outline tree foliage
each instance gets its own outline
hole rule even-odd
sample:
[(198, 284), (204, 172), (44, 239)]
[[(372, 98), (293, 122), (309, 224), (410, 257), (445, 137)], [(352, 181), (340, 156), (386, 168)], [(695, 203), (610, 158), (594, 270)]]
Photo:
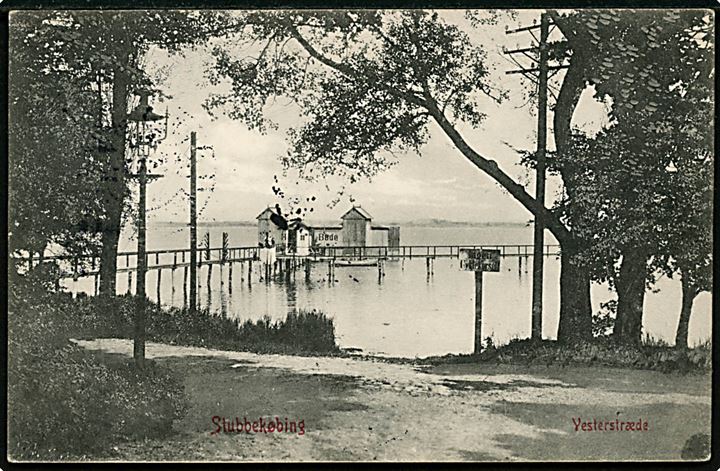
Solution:
[(36, 22), (14, 15), (12, 33), (13, 53), (9, 76), (9, 145), (10, 149), (9, 172), (9, 251), (22, 250), (36, 252), (44, 250), (48, 244), (58, 244), (72, 252), (90, 251), (97, 242), (94, 221), (101, 217), (103, 213), (96, 190), (100, 187), (102, 174), (99, 170), (105, 163), (96, 152), (97, 142), (93, 137), (98, 131), (99, 102), (96, 94), (86, 86), (82, 87), (67, 73), (62, 72), (67, 66), (60, 58), (52, 31), (41, 27), (42, 21)]
[[(597, 99), (611, 101), (611, 126), (592, 136), (575, 133), (572, 139), (572, 152), (560, 155), (554, 163), (556, 167), (569, 167), (578, 176), (579, 190), (559, 203), (563, 215), (582, 238), (592, 242), (584, 256), (593, 264), (596, 280), (612, 280), (617, 260), (625, 250), (638, 250), (650, 255), (655, 263), (648, 266), (648, 280), (652, 281), (658, 267), (672, 272), (678, 257), (704, 249), (709, 257), (709, 245), (700, 243), (709, 229), (709, 196), (712, 192), (712, 113), (713, 53), (708, 33), (709, 23), (704, 11), (660, 11), (656, 12), (582, 11), (564, 19), (584, 34), (575, 37), (575, 48), (582, 48), (588, 83), (594, 86)], [(687, 245), (693, 245), (697, 250), (688, 250)]]
[[(590, 137), (576, 132), (566, 140), (566, 148), (552, 164), (564, 175), (572, 175), (573, 188), (559, 204), (557, 210), (586, 244), (579, 257), (588, 265), (595, 280), (608, 281), (618, 288), (618, 319), (615, 335), (621, 341), (640, 342), (644, 290), (654, 282), (659, 273), (683, 272), (684, 284), (696, 277), (707, 287), (711, 253), (709, 236), (712, 186), (712, 167), (713, 57), (710, 19), (705, 11), (679, 11), (627, 12), (586, 10), (555, 18), (569, 41), (572, 64), (565, 81), (573, 80), (577, 88), (593, 84), (597, 99), (611, 103), (611, 126)], [(683, 301), (684, 313), (688, 305)]]
[(268, 123), (261, 110), (276, 96), (288, 96), (301, 106), (307, 121), (290, 133), (292, 146), (284, 161), (286, 165), (304, 169), (307, 176), (345, 173), (352, 181), (358, 177), (369, 177), (393, 164), (393, 154), (402, 151), (417, 151), (427, 140), (430, 117), (425, 100), (432, 101), (455, 122), (462, 120), (476, 127), (486, 117), (480, 108), (479, 95), (494, 96), (487, 75), (484, 51), (471, 45), (461, 30), (440, 20), (437, 14), (419, 11), (386, 13), (374, 11), (292, 12), (252, 14), (238, 19), (237, 28), (242, 29), (248, 41), (262, 43), (259, 57), (235, 57), (231, 51), (219, 48), (215, 51), (217, 62), (212, 77), (214, 82), (230, 77), (233, 85), (230, 94), (213, 96), (208, 105), (210, 109), (223, 108), (232, 117), (242, 119), (252, 127), (262, 127)]
[[(143, 56), (153, 47), (176, 53), (209, 37), (214, 25), (212, 13), (141, 11), (112, 12), (67, 10), (15, 12), (11, 17), (12, 59), (10, 70), (10, 175), (11, 198), (10, 205), (11, 249), (40, 251), (49, 243), (55, 243), (72, 252), (96, 252), (100, 243), (104, 248), (103, 253), (114, 260), (123, 215), (128, 216), (131, 205), (129, 172), (133, 157), (126, 149), (125, 135), (128, 131), (127, 111), (137, 90), (156, 90), (157, 86), (143, 68)], [(114, 241), (105, 237), (108, 228), (115, 228)]]

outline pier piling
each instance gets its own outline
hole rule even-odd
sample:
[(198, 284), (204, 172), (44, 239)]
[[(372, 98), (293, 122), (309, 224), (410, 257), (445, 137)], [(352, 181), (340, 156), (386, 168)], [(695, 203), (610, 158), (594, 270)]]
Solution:
[(231, 296), (232, 292), (233, 272), (233, 262), (229, 262), (228, 273), (228, 292)]
[(162, 269), (158, 269), (157, 274), (157, 304), (160, 305), (161, 303), (161, 281)]
[(187, 307), (188, 301), (188, 267), (184, 265), (183, 270), (183, 305)]

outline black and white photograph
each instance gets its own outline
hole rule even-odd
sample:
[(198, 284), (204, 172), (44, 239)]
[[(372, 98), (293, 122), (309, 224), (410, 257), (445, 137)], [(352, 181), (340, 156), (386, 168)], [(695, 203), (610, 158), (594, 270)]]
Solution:
[(6, 463), (177, 462), (706, 462), (711, 460), (715, 70), (715, 11), (710, 8), (482, 8), (293, 9), (136, 8), (130, 9), (12, 8), (7, 12), (7, 422)]

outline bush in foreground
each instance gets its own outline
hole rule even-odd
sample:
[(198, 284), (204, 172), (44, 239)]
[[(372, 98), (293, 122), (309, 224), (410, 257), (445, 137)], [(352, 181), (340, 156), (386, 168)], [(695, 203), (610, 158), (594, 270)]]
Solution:
[(74, 317), (72, 300), (45, 293), (41, 290), (12, 285), (9, 293), (8, 407), (8, 455), (13, 460), (43, 460), (80, 459), (102, 451), (122, 439), (159, 437), (169, 431), (173, 419), (181, 416), (185, 407), (182, 384), (167, 371), (151, 363), (143, 371), (139, 370), (127, 359), (102, 357), (84, 350), (69, 342), (69, 338), (77, 333), (74, 323), (67, 321)]
[(186, 310), (174, 309), (154, 313), (148, 329), (148, 338), (160, 342), (263, 353), (330, 354), (339, 352), (335, 339), (333, 321), (321, 312), (303, 310), (290, 312), (284, 320), (272, 321), (268, 316), (255, 321), (247, 320), (243, 322), (210, 314), (205, 310), (192, 315)]
[[(146, 305), (146, 339), (150, 341), (172, 344), (262, 353), (315, 354), (338, 354), (333, 321), (322, 312), (301, 310), (288, 313), (285, 319), (273, 321), (267, 316), (255, 321), (248, 320), (241, 322), (236, 319), (213, 314), (206, 310), (199, 310), (193, 314), (183, 308), (162, 308), (148, 301)], [(66, 321), (78, 325), (77, 331), (83, 337), (108, 337), (133, 338), (133, 320), (136, 298), (129, 296), (110, 297), (84, 298), (76, 300), (71, 314), (73, 318)]]

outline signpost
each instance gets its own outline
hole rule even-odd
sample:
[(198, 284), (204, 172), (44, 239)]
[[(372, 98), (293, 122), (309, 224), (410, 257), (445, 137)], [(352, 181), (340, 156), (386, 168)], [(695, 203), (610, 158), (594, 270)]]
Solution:
[(500, 250), (474, 249), (460, 249), (459, 253), (460, 263), (460, 269), (475, 272), (475, 322), (474, 353), (480, 353), (482, 346), (482, 294), (483, 272), (500, 272)]

